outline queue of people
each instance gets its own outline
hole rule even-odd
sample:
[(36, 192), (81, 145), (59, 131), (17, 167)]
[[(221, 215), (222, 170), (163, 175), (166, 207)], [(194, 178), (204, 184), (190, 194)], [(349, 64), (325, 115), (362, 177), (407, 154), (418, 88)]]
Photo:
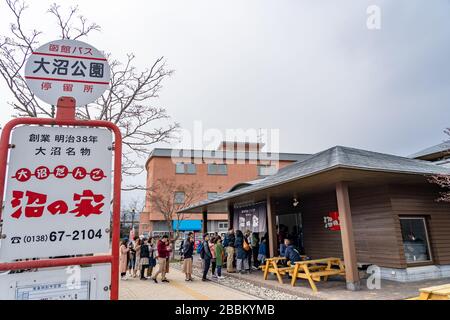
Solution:
[(264, 262), (267, 256), (268, 249), (267, 248), (267, 233), (264, 237), (260, 238), (259, 233), (248, 230), (244, 233), (240, 230), (236, 230), (230, 229), (226, 235), (223, 243), (226, 253), (226, 262), (227, 272), (232, 273), (236, 272), (243, 273), (251, 273), (253, 269), (258, 269), (260, 265)]
[[(130, 242), (126, 239), (121, 242), (120, 249), (120, 262), (119, 269), (122, 280), (127, 280), (129, 276), (135, 278), (139, 276), (140, 280), (147, 280), (150, 278), (157, 284), (157, 278), (161, 273), (161, 282), (169, 282), (165, 275), (169, 272), (169, 260), (172, 249), (168, 236), (166, 235), (160, 239), (154, 238), (137, 237)], [(159, 267), (158, 270), (152, 278), (154, 268), (157, 263)]]
[(216, 235), (211, 237), (207, 234), (205, 234), (202, 241), (197, 249), (198, 253), (199, 253), (202, 260), (202, 268), (203, 270), (202, 281), (206, 281), (210, 280), (207, 277), (210, 267), (211, 269), (211, 277), (218, 279), (223, 279), (222, 273), (222, 269), (225, 257), (225, 252), (224, 248), (222, 244), (222, 239), (220, 235)]
[[(262, 237), (256, 232), (236, 230), (229, 229), (223, 240), (217, 233), (213, 235), (205, 234), (202, 241), (198, 243), (196, 252), (200, 255), (202, 266), (202, 281), (209, 281), (208, 275), (211, 271), (211, 277), (217, 279), (223, 279), (222, 268), (226, 268), (227, 273), (250, 273), (264, 263), (268, 255), (268, 237), (267, 233)], [(136, 238), (131, 242), (124, 240), (120, 247), (120, 269), (121, 279), (126, 280), (128, 276), (135, 277), (139, 276), (141, 280), (151, 279), (157, 284), (159, 275), (162, 282), (169, 282), (166, 276), (169, 271), (169, 259), (173, 249), (168, 236), (164, 234), (163, 238)], [(180, 247), (180, 252), (183, 262), (183, 272), (185, 276), (185, 281), (192, 281), (195, 247), (195, 235), (190, 231)], [(302, 259), (300, 252), (291, 238), (286, 237), (280, 247), (280, 254), (293, 264)], [(153, 276), (153, 271), (158, 263), (158, 269)]]

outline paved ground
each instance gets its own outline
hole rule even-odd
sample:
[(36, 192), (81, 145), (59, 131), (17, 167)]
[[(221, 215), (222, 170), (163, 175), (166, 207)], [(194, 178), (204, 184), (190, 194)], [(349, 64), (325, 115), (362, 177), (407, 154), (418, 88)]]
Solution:
[(296, 286), (292, 287), (288, 278), (283, 279), (284, 284), (279, 284), (274, 275), (270, 275), (268, 280), (264, 281), (262, 271), (256, 271), (251, 274), (241, 275), (235, 273), (231, 274), (224, 272), (226, 279), (212, 282), (202, 282), (199, 277), (200, 273), (200, 262), (195, 259), (194, 270), (194, 282), (184, 282), (184, 275), (180, 270), (181, 265), (175, 262), (171, 263), (171, 270), (168, 276), (170, 283), (161, 283), (155, 284), (152, 280), (144, 281), (133, 279), (120, 282), (120, 299), (132, 299), (193, 300), (217, 300), (221, 299), (228, 300), (253, 300), (257, 299), (292, 300), (298, 299), (353, 300), (400, 300), (418, 295), (419, 288), (449, 283), (450, 279), (443, 279), (404, 283), (389, 281), (381, 281), (381, 288), (377, 290), (369, 290), (363, 278), (361, 291), (353, 292), (345, 289), (345, 280), (341, 277), (334, 277), (325, 282), (316, 283), (320, 292), (314, 293), (309, 286), (307, 281), (298, 280)]
[[(385, 280), (381, 280), (381, 285), (380, 289), (369, 290), (367, 286), (365, 277), (368, 275), (360, 271), (361, 281), (361, 291), (350, 291), (346, 290), (345, 280), (342, 276), (334, 277), (330, 277), (328, 281), (316, 282), (316, 285), (319, 291), (314, 293), (306, 280), (298, 279), (295, 287), (291, 287), (290, 280), (286, 275), (283, 279), (283, 284), (279, 284), (275, 275), (269, 275), (269, 280), (264, 280), (262, 271), (258, 270), (248, 274), (242, 275), (234, 273), (230, 274), (223, 272), (228, 279), (222, 283), (227, 286), (229, 281), (231, 287), (238, 288), (244, 288), (245, 291), (264, 299), (289, 300), (296, 298), (300, 299), (327, 300), (401, 300), (419, 295), (419, 289), (428, 287), (450, 283), (450, 278), (403, 283)], [(200, 270), (200, 262), (195, 259), (194, 269)], [(229, 280), (233, 278), (242, 282), (235, 283)], [(252, 288), (259, 288), (259, 290), (252, 290)]]
[(203, 282), (198, 277), (194, 277), (194, 282), (186, 282), (184, 275), (181, 271), (171, 267), (170, 273), (167, 276), (171, 283), (160, 283), (156, 284), (151, 280), (143, 281), (136, 278), (130, 278), (125, 281), (120, 280), (120, 299), (123, 300), (253, 300), (258, 299), (254, 297), (231, 288), (225, 287), (213, 282)]
[(233, 273), (231, 277), (244, 280), (258, 286), (269, 288), (307, 299), (334, 300), (401, 300), (419, 295), (419, 289), (439, 285), (446, 284), (450, 282), (449, 278), (444, 279), (428, 280), (404, 283), (382, 280), (380, 289), (368, 290), (365, 279), (361, 279), (361, 291), (348, 291), (345, 287), (345, 280), (341, 277), (331, 277), (328, 281), (317, 282), (316, 285), (319, 291), (314, 293), (306, 280), (297, 280), (295, 288), (290, 285), (290, 279), (283, 277), (283, 284), (279, 284), (275, 276), (270, 274), (268, 280), (263, 280), (263, 275), (261, 271), (256, 271), (251, 274), (241, 275)]

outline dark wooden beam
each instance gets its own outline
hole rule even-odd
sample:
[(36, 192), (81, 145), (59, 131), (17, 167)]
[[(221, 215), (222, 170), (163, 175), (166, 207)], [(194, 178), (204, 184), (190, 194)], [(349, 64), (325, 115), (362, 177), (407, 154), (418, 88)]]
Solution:
[(205, 210), (207, 209), (203, 210), (202, 215), (202, 221), (203, 219), (202, 226), (202, 233), (205, 234), (208, 232), (208, 226), (207, 228), (208, 221), (207, 214), (207, 210)]
[(266, 204), (267, 208), (267, 219), (269, 248), (269, 253), (270, 257), (273, 257), (278, 256), (277, 238), (276, 219), (275, 215), (272, 210), (272, 205), (270, 196), (267, 196), (267, 200)]
[(234, 228), (233, 224), (234, 216), (234, 207), (233, 205), (229, 205), (228, 208), (228, 229), (232, 229)]

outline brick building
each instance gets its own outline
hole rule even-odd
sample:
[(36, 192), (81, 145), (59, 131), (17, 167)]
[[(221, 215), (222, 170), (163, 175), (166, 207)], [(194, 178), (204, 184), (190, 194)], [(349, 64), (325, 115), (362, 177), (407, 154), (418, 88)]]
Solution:
[[(216, 194), (226, 192), (241, 182), (260, 179), (276, 173), (279, 169), (287, 166), (295, 162), (307, 159), (310, 155), (304, 154), (280, 153), (267, 153), (261, 151), (263, 144), (253, 143), (230, 143), (224, 142), (215, 150), (197, 150), (163, 149), (159, 148), (152, 151), (146, 164), (147, 176), (147, 188), (151, 187), (158, 179), (173, 179), (176, 185), (187, 184), (194, 182), (201, 184), (205, 199), (213, 198)], [(147, 195), (145, 208), (140, 216), (139, 233), (146, 235), (152, 235), (165, 233), (169, 230), (162, 214), (153, 206)], [(227, 214), (227, 208), (219, 208), (215, 211), (208, 214), (208, 231), (213, 232), (224, 232), (228, 229)], [(180, 231), (202, 231), (202, 213), (192, 213), (181, 222)], [(174, 194), (174, 198), (183, 195)]]

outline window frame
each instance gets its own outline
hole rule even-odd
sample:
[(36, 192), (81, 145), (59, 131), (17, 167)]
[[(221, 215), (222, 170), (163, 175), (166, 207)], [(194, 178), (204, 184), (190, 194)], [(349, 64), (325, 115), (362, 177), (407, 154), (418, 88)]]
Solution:
[[(276, 165), (272, 164), (269, 165), (259, 164), (257, 166), (257, 175), (260, 177), (266, 177), (271, 176), (275, 174), (276, 174), (278, 169)], [(262, 174), (261, 173), (261, 168), (268, 168), (272, 169), (273, 167), (274, 172), (271, 174), (266, 175)]]
[[(174, 204), (178, 205), (182, 205), (185, 204), (186, 198), (185, 200), (186, 194), (184, 191), (175, 191), (174, 194)], [(177, 194), (182, 194), (183, 196), (183, 202), (177, 202)]]
[(207, 191), (207, 200), (210, 200), (211, 199), (209, 195), (211, 194), (215, 194), (213, 195), (216, 196), (218, 195), (218, 192), (212, 191)]
[[(219, 221), (218, 224), (218, 229), (221, 230), (228, 230), (228, 222), (224, 221)], [(222, 224), (226, 224), (224, 225), (226, 226), (221, 228), (220, 225)]]
[[(175, 164), (175, 173), (178, 174), (189, 175), (193, 175), (197, 174), (197, 168), (195, 163), (178, 162), (176, 163)], [(192, 167), (190, 168), (194, 168), (194, 170), (193, 172), (189, 172), (188, 168), (189, 168), (190, 164)], [(183, 172), (178, 172), (179, 165), (180, 166), (182, 166), (183, 170)]]
[[(434, 259), (432, 251), (431, 243), (429, 235), (428, 226), (427, 216), (399, 216), (400, 230), (402, 243), (402, 247), (404, 245), (403, 232), (401, 224), (401, 220), (422, 220), (425, 232), (426, 241), (428, 252), (429, 258), (428, 260), (420, 261), (408, 261), (405, 255), (405, 261), (407, 265), (408, 266), (412, 266), (429, 265), (434, 263)], [(403, 254), (404, 252), (404, 246), (403, 249)]]
[[(207, 174), (210, 175), (220, 175), (224, 176), (228, 175), (228, 168), (227, 164), (223, 163), (218, 164), (216, 163), (208, 163), (207, 166)], [(222, 166), (224, 169), (225, 167), (225, 172), (223, 173), (218, 171), (218, 169), (215, 170), (214, 172), (210, 170), (211, 166), (216, 166), (214, 167), (218, 168)]]

